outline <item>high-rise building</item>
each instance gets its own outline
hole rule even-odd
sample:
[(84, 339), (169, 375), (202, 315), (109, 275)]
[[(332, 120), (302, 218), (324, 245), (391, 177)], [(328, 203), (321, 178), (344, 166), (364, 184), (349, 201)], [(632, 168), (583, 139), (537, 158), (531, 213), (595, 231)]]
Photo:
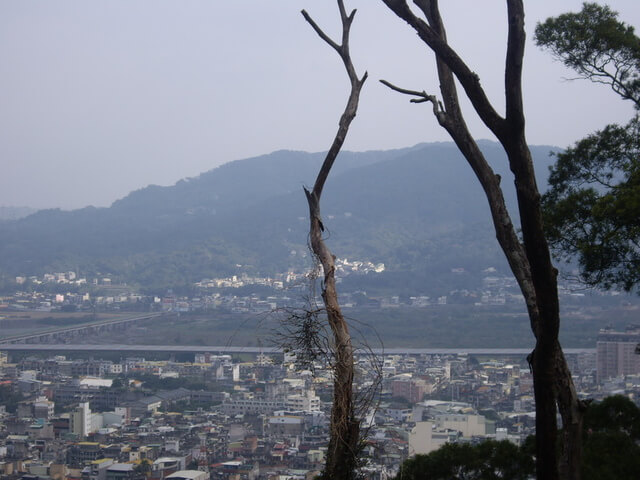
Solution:
[(78, 436), (78, 438), (84, 439), (88, 435), (96, 431), (102, 427), (102, 416), (91, 411), (89, 406), (89, 402), (82, 402), (76, 407), (70, 415), (70, 419), (69, 428), (70, 432)]
[(631, 375), (640, 373), (640, 355), (636, 354), (636, 348), (640, 342), (640, 326), (636, 325), (627, 326), (626, 332), (613, 331), (612, 329), (604, 329), (600, 330), (597, 340), (597, 381), (600, 382), (607, 379), (620, 376)]

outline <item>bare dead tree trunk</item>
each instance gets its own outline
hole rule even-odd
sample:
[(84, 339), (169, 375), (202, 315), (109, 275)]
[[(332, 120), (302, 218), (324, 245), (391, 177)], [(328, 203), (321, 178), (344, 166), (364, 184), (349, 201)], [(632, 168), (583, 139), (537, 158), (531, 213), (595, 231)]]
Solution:
[[(530, 359), (533, 371), (536, 406), (536, 466), (538, 479), (566, 479), (579, 480), (581, 476), (582, 428), (583, 403), (578, 399), (558, 338), (560, 318), (556, 276), (543, 229), (539, 192), (536, 184), (533, 164), (524, 133), (525, 120), (522, 101), (521, 77), (525, 38), (524, 27), (524, 8), (521, 0), (507, 0), (509, 29), (505, 73), (506, 116), (502, 117), (496, 112), (482, 88), (478, 77), (448, 44), (444, 27), (436, 0), (414, 0), (414, 4), (423, 12), (426, 22), (414, 14), (405, 0), (382, 0), (396, 15), (406, 21), (435, 53), (442, 101), (424, 92), (403, 89), (385, 81), (381, 82), (398, 92), (414, 96), (413, 103), (431, 102), (439, 124), (446, 129), (475, 173), (488, 199), (497, 238), (524, 296), (536, 345)], [(518, 238), (505, 204), (499, 176), (489, 166), (468, 129), (461, 111), (454, 79), (459, 81), (477, 113), (505, 149), (515, 183), (522, 230), (522, 244)], [(559, 460), (556, 453), (557, 426), (556, 421), (556, 401), (559, 406), (563, 422), (564, 450)]]
[(356, 11), (347, 14), (342, 0), (337, 0), (342, 22), (342, 44), (337, 44), (324, 33), (303, 9), (302, 14), (319, 36), (339, 54), (345, 66), (351, 85), (351, 89), (348, 101), (340, 120), (338, 130), (319, 172), (312, 191), (305, 189), (310, 215), (310, 231), (309, 235), (311, 248), (322, 267), (324, 273), (322, 295), (329, 325), (333, 335), (334, 389), (330, 428), (330, 438), (323, 478), (350, 480), (355, 478), (359, 445), (360, 423), (356, 417), (353, 390), (354, 368), (353, 348), (348, 325), (343, 316), (338, 301), (335, 278), (335, 257), (326, 245), (323, 238), (324, 227), (321, 219), (320, 208), (320, 200), (323, 188), (335, 160), (343, 144), (350, 125), (356, 114), (361, 89), (367, 77), (367, 72), (359, 79), (351, 60), (349, 49), (349, 33)]

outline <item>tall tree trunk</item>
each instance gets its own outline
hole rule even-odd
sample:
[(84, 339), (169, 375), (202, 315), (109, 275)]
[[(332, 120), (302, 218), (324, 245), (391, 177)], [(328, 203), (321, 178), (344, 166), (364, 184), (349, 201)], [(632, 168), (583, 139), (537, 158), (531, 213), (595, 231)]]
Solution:
[(335, 271), (334, 257), (322, 239), (323, 226), (319, 216), (319, 208), (316, 195), (306, 190), (311, 219), (310, 240), (312, 250), (321, 263), (324, 273), (322, 296), (326, 311), (328, 322), (333, 335), (333, 363), (334, 387), (330, 426), (330, 436), (324, 473), (324, 479), (355, 479), (355, 473), (359, 443), (359, 433), (360, 425), (354, 414), (353, 382), (354, 374), (354, 366), (353, 349), (348, 326), (342, 314), (338, 301), (334, 275)]
[[(536, 345), (531, 357), (536, 405), (536, 469), (538, 479), (566, 479), (579, 480), (581, 473), (582, 434), (581, 430), (583, 406), (577, 397), (571, 375), (558, 340), (560, 318), (556, 276), (543, 228), (540, 201), (530, 151), (525, 140), (521, 80), (525, 38), (524, 27), (524, 8), (521, 0), (507, 0), (509, 29), (505, 70), (505, 88), (506, 114), (504, 118), (496, 112), (481, 86), (479, 78), (447, 43), (445, 30), (439, 11), (437, 0), (414, 0), (414, 4), (424, 13), (427, 22), (416, 16), (404, 0), (382, 0), (394, 13), (408, 23), (435, 53), (442, 98), (442, 102), (424, 92), (403, 89), (383, 81), (389, 87), (399, 92), (417, 97), (413, 102), (431, 102), (439, 124), (447, 130), (475, 173), (487, 196), (498, 241), (517, 280), (525, 300)], [(505, 205), (499, 177), (491, 169), (468, 129), (461, 111), (454, 78), (458, 80), (482, 121), (494, 134), (505, 150), (515, 182), (522, 233), (522, 244), (519, 240)], [(556, 402), (558, 402), (563, 422), (564, 449), (560, 460), (556, 452), (557, 435)]]
[(355, 416), (354, 394), (353, 390), (354, 368), (353, 348), (349, 329), (339, 305), (335, 279), (335, 257), (326, 245), (322, 237), (324, 229), (320, 212), (320, 200), (323, 188), (332, 167), (343, 144), (350, 125), (356, 114), (358, 106), (360, 91), (367, 77), (367, 72), (359, 79), (351, 60), (349, 50), (349, 32), (356, 10), (347, 15), (342, 0), (337, 0), (342, 22), (342, 43), (338, 44), (332, 40), (321, 30), (303, 9), (302, 14), (322, 39), (338, 52), (344, 64), (351, 83), (351, 89), (348, 101), (340, 120), (338, 130), (318, 174), (312, 191), (305, 189), (310, 215), (310, 242), (312, 251), (322, 266), (324, 275), (322, 297), (332, 335), (334, 387), (330, 427), (330, 438), (323, 477), (327, 479), (351, 480), (356, 477), (357, 458), (359, 450), (360, 422)]

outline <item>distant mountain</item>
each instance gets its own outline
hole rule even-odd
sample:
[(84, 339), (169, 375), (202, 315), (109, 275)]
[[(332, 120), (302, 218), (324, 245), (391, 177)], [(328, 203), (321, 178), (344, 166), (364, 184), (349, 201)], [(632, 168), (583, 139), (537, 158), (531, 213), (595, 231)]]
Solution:
[[(207, 278), (244, 272), (270, 274), (309, 265), (307, 250), (308, 213), (302, 186), (312, 184), (324, 154), (280, 151), (268, 155), (232, 162), (169, 187), (150, 186), (133, 192), (107, 208), (89, 207), (75, 211), (44, 210), (16, 220), (3, 222), (0, 232), (0, 271), (10, 275), (39, 275), (48, 271), (76, 270), (85, 274), (103, 272), (145, 285), (158, 286), (182, 285)], [(452, 266), (474, 269), (505, 265), (493, 236), (487, 203), (473, 173), (452, 143), (434, 143), (396, 150), (340, 154), (322, 197), (322, 210), (332, 250), (340, 257), (365, 259), (387, 264), (387, 280), (400, 282), (423, 281), (439, 272), (449, 272)], [(481, 142), (485, 156), (504, 179), (508, 203), (515, 204), (506, 158), (497, 143)], [(532, 147), (541, 187), (545, 187), (550, 147)]]
[(19, 207), (11, 206), (0, 206), (0, 221), (7, 220), (14, 220), (25, 217), (31, 214), (36, 212), (37, 210), (29, 207), (25, 207), (21, 206)]

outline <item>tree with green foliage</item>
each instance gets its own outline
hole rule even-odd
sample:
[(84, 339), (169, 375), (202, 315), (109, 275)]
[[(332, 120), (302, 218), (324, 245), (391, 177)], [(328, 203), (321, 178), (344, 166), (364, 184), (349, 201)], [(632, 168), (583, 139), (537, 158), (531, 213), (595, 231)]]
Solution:
[(152, 470), (152, 464), (151, 460), (147, 459), (143, 459), (134, 467), (135, 477), (136, 479), (143, 480), (149, 478), (151, 474)]
[[(557, 155), (557, 161), (551, 172), (549, 181), (550, 187), (543, 199), (546, 227), (549, 240), (558, 256), (566, 260), (576, 258), (580, 266), (582, 280), (589, 284), (609, 288), (617, 286), (631, 291), (640, 281), (640, 130), (640, 120), (637, 113), (626, 125), (609, 125), (579, 141), (572, 147)], [(538, 45), (548, 50), (581, 78), (609, 85), (621, 98), (632, 102), (636, 110), (640, 110), (640, 38), (634, 34), (634, 28), (618, 20), (618, 14), (607, 7), (586, 2), (580, 12), (564, 14), (547, 20), (536, 27), (535, 38)]]
[(117, 377), (113, 379), (111, 387), (112, 389), (120, 391), (124, 391), (127, 390), (128, 384), (127, 382), (126, 384), (126, 380), (121, 377)]
[(18, 404), (22, 399), (22, 395), (15, 390), (11, 385), (0, 385), (0, 405), (6, 406), (6, 411), (10, 413), (15, 413), (17, 409)]
[(596, 432), (588, 435), (584, 442), (584, 461), (582, 475), (583, 480), (608, 480), (635, 479), (640, 478), (640, 447), (626, 435), (620, 432)]
[(437, 450), (425, 455), (418, 455), (404, 462), (395, 480), (491, 480), (496, 479), (525, 480), (531, 478), (535, 471), (535, 462), (530, 452), (508, 441), (500, 441), (488, 440), (477, 445), (465, 444), (446, 444)]
[(640, 410), (631, 400), (621, 395), (606, 397), (603, 401), (590, 404), (585, 414), (584, 423), (584, 451), (583, 480), (623, 479), (640, 478), (640, 446), (638, 442), (640, 438)]
[(585, 2), (580, 12), (563, 14), (557, 17), (552, 17), (536, 26), (535, 37), (536, 44), (551, 51), (552, 55), (578, 74), (582, 78), (608, 85), (625, 100), (631, 100), (640, 110), (640, 39), (634, 34), (634, 27), (618, 20), (618, 14), (606, 6)]
[(615, 395), (605, 398), (604, 401), (591, 403), (586, 411), (584, 420), (585, 432), (589, 433), (596, 432), (614, 432), (626, 434), (635, 442), (640, 441), (640, 408), (627, 397), (622, 395)]

